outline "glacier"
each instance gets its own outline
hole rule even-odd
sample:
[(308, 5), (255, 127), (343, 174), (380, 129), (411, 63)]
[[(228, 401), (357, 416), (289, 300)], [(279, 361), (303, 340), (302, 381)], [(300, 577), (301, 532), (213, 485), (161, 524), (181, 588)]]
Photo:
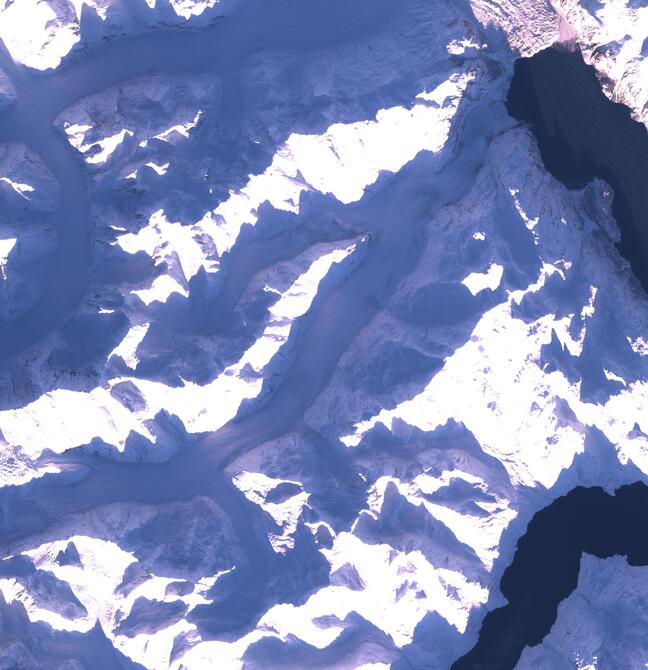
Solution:
[[(474, 647), (487, 614), (506, 603), (499, 584), (533, 515), (577, 487), (602, 487), (609, 495), (625, 484), (648, 481), (648, 431), (643, 413), (648, 401), (648, 298), (619, 250), (612, 189), (601, 178), (570, 190), (548, 173), (531, 130), (508, 114), (505, 104), (516, 58), (532, 56), (557, 43), (579, 51), (596, 70), (603, 92), (646, 126), (648, 10), (633, 0), (302, 0), (0, 0), (0, 668), (229, 670), (262, 668), (447, 669)], [(587, 553), (581, 557), (577, 588), (558, 606), (557, 620), (541, 644), (523, 649), (517, 668), (642, 668), (645, 567), (629, 565), (623, 556), (599, 558)]]

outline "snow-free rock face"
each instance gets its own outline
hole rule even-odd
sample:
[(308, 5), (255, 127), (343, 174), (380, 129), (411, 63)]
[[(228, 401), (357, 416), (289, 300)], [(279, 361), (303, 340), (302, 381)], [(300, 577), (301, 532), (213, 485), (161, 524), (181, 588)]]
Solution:
[[(0, 656), (10, 667), (187, 669), (290, 668), (447, 668), (472, 646), (486, 610), (501, 603), (498, 582), (531, 515), (578, 484), (612, 488), (648, 474), (648, 431), (643, 410), (648, 402), (648, 300), (617, 250), (610, 189), (602, 180), (571, 192), (546, 173), (531, 133), (508, 116), (504, 104), (514, 59), (561, 41), (578, 42), (606, 80), (606, 91), (642, 116), (640, 8), (617, 2), (482, 2), (331, 0), (101, 1), (0, 1), (0, 312)], [(546, 646), (526, 652), (521, 663), (597, 663), (593, 649), (604, 634), (598, 611), (615, 611), (614, 571), (586, 558), (578, 592), (565, 602)], [(565, 640), (566, 617), (575, 606), (583, 616), (578, 641)], [(625, 48), (601, 50), (594, 46), (626, 32)], [(606, 650), (635, 640), (605, 633)]]
[(576, 41), (587, 61), (596, 68), (600, 76), (604, 92), (614, 101), (623, 103), (631, 109), (637, 119), (645, 124), (648, 120), (648, 88), (647, 84), (648, 64), (645, 59), (648, 54), (646, 39), (648, 39), (648, 8), (642, 2), (577, 2), (573, 0), (554, 0), (553, 5), (563, 18), (565, 36)]

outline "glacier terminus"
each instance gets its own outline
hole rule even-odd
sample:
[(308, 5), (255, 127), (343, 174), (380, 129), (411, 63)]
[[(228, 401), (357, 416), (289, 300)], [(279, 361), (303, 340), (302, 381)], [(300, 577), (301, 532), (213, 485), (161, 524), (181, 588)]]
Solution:
[(648, 261), (648, 4), (634, 0), (0, 0), (0, 670), (571, 670), (635, 670), (648, 665)]

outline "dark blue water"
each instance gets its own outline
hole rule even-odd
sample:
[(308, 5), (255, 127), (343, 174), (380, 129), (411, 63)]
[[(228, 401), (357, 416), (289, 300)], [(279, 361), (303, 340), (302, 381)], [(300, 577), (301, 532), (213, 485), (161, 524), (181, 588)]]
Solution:
[(612, 497), (599, 488), (577, 488), (537, 513), (529, 524), (526, 534), (519, 540), (514, 560), (504, 573), (500, 587), (509, 604), (491, 612), (485, 618), (476, 646), (452, 666), (452, 670), (512, 670), (518, 661), (524, 647), (539, 644), (549, 632), (556, 619), (558, 605), (574, 590), (577, 584), (581, 554), (585, 552), (601, 558), (624, 554), (631, 565), (648, 565), (648, 487), (640, 482), (619, 488)]
[(630, 263), (633, 273), (648, 292), (648, 146), (648, 132), (644, 125), (633, 120), (627, 107), (611, 102), (604, 94), (593, 68), (585, 64), (579, 51), (573, 52), (550, 48), (528, 59), (519, 59), (516, 63), (507, 102), (508, 113), (518, 120), (528, 123), (537, 140), (543, 161), (548, 171), (569, 188), (581, 188), (597, 176), (603, 179), (614, 189), (613, 214), (621, 231), (620, 252)]
[[(614, 189), (613, 214), (621, 231), (620, 252), (629, 262), (636, 277), (648, 292), (648, 133), (643, 125), (634, 121), (626, 107), (611, 102), (603, 93), (593, 68), (585, 64), (580, 53), (550, 48), (529, 59), (519, 59), (516, 63), (506, 106), (511, 116), (528, 124), (535, 136), (546, 168), (568, 188), (580, 188), (596, 177), (603, 178)], [(581, 555), (584, 551), (601, 558), (618, 554), (627, 556), (631, 565), (648, 565), (648, 487), (640, 483), (618, 489), (612, 497), (599, 488), (578, 488), (536, 514), (519, 542), (513, 562), (504, 573), (500, 587), (509, 604), (487, 614), (475, 648), (452, 666), (454, 670), (507, 670), (515, 667), (525, 646), (539, 644), (550, 630), (556, 618), (558, 605), (576, 588)]]

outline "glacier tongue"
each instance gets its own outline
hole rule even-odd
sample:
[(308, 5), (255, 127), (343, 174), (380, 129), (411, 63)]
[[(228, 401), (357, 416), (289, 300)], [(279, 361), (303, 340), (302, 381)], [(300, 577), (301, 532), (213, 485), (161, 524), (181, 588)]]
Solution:
[[(609, 187), (600, 180), (571, 192), (546, 173), (531, 133), (507, 116), (504, 103), (514, 59), (562, 41), (578, 44), (601, 76), (605, 92), (645, 122), (644, 9), (629, 3), (552, 0), (444, 2), (204, 0), (55, 0), (0, 2), (0, 312), (0, 620), (0, 656), (18, 667), (187, 669), (288, 668), (447, 668), (473, 645), (486, 611), (501, 604), (498, 582), (532, 514), (577, 485), (602, 485), (608, 490), (648, 474), (648, 433), (643, 411), (648, 401), (647, 299), (618, 253)], [(640, 583), (644, 569), (585, 556), (578, 590), (561, 605), (557, 622), (542, 646), (526, 650), (518, 667), (599, 667), (591, 649), (622, 650), (630, 668), (640, 656), (635, 626), (611, 639), (603, 626), (619, 609), (618, 596)], [(642, 616), (634, 596), (623, 616)], [(583, 618), (575, 636), (567, 634), (574, 616)]]

